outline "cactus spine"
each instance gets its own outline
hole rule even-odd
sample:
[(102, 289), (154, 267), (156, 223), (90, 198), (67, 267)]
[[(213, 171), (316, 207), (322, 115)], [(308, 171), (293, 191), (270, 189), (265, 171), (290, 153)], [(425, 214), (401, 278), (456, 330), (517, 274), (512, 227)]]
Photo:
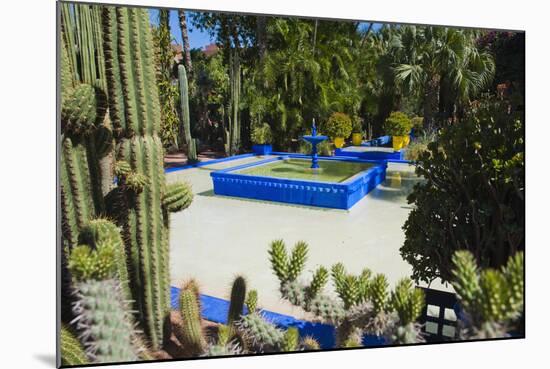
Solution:
[(109, 103), (109, 110), (119, 148), (117, 158), (130, 164), (132, 171), (141, 180), (130, 182), (139, 185), (138, 191), (123, 191), (119, 193), (117, 211), (114, 215), (122, 229), (130, 259), (131, 285), (141, 324), (150, 340), (153, 349), (158, 349), (169, 336), (169, 325), (164, 323), (169, 317), (168, 212), (162, 210), (162, 199), (166, 189), (163, 166), (163, 148), (158, 133), (160, 126), (160, 109), (153, 62), (153, 49), (152, 36), (147, 13), (144, 9), (104, 7), (103, 12), (104, 49), (106, 66)]
[(138, 351), (134, 345), (135, 334), (128, 302), (124, 299), (120, 283), (115, 277), (117, 272), (115, 246), (111, 242), (97, 243), (95, 250), (88, 245), (81, 245), (68, 251), (68, 267), (73, 278), (73, 286), (76, 299), (73, 308), (75, 318), (73, 322), (81, 333), (80, 338), (86, 349), (86, 354), (92, 361), (102, 363), (138, 360)]
[(183, 129), (185, 138), (185, 142), (187, 145), (188, 150), (187, 151), (188, 161), (192, 162), (196, 162), (198, 159), (197, 155), (196, 140), (192, 138), (191, 131), (190, 116), (189, 112), (188, 89), (188, 82), (186, 70), (183, 64), (178, 65), (178, 75), (180, 95), (180, 104), (181, 114), (183, 125)]
[(240, 319), (243, 312), (244, 304), (246, 296), (246, 284), (245, 280), (242, 276), (238, 276), (234, 280), (231, 291), (230, 304), (228, 314), (228, 325), (232, 326), (234, 324)]
[(255, 290), (250, 290), (247, 295), (246, 301), (245, 301), (248, 311), (249, 314), (256, 312), (257, 308), (258, 300), (258, 292)]
[(176, 331), (176, 335), (184, 347), (188, 351), (190, 355), (195, 356), (203, 354), (206, 347), (206, 342), (204, 338), (204, 333), (201, 324), (200, 305), (197, 299), (197, 292), (192, 288), (182, 289), (180, 296), (180, 311), (183, 321), (181, 330)]
[(501, 270), (487, 269), (480, 271), (472, 254), (468, 251), (456, 251), (453, 257), (453, 278), (451, 282), (457, 294), (461, 304), (468, 316), (465, 332), (467, 336), (474, 338), (492, 338), (508, 336), (508, 332), (523, 314), (524, 276), (524, 257), (522, 252), (517, 253), (509, 258), (508, 262)]
[(79, 340), (72, 333), (67, 326), (63, 325), (61, 329), (60, 335), (60, 339), (61, 361), (63, 366), (84, 365), (90, 363), (82, 346)]

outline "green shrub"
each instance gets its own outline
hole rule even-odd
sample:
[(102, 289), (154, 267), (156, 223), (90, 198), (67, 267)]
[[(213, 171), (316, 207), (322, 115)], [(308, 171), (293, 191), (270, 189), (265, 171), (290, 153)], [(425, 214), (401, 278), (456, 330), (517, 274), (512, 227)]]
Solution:
[(407, 148), (405, 152), (405, 160), (417, 161), (420, 157), (422, 153), (428, 151), (428, 145), (432, 142), (436, 140), (437, 136), (438, 135), (434, 132), (429, 133), (425, 132), (414, 139)]
[[(328, 141), (323, 141), (317, 145), (318, 153), (319, 155), (324, 156), (332, 156), (332, 144)], [(298, 149), (299, 153), (309, 155), (311, 154), (312, 146), (309, 142), (302, 140), (301, 139)]]
[(268, 123), (264, 123), (260, 126), (257, 126), (253, 128), (251, 135), (251, 139), (254, 144), (268, 144), (272, 142), (273, 136), (272, 138), (272, 133), (270, 125)]
[(329, 117), (328, 121), (324, 124), (322, 128), (322, 132), (327, 135), (333, 139), (337, 137), (342, 137), (345, 139), (349, 137), (352, 131), (352, 121), (350, 117), (345, 113), (335, 112)]
[(412, 118), (411, 117), (411, 122), (412, 128), (417, 129), (421, 129), (423, 128), (423, 124), (424, 118), (420, 116), (416, 116)]
[(384, 126), (384, 130), (387, 135), (394, 136), (403, 136), (409, 134), (412, 126), (411, 120), (405, 113), (399, 112), (392, 112), (389, 117), (385, 119)]
[(509, 256), (524, 248), (524, 233), (525, 203), (523, 120), (522, 115), (511, 110), (509, 103), (491, 98), (486, 98), (472, 107), (463, 120), (440, 131), (438, 139), (428, 145), (428, 150), (419, 155), (415, 172), (427, 180), (417, 185), (407, 199), (414, 206), (404, 226), (406, 239), (400, 250), (402, 257), (412, 265), (414, 280), (430, 281), (438, 277), (446, 281), (451, 280), (452, 256), (456, 250), (466, 249), (472, 252), (481, 267), (498, 268), (506, 263)]
[(353, 116), (352, 121), (352, 133), (361, 133), (363, 132), (362, 123), (362, 118), (361, 118), (358, 116)]

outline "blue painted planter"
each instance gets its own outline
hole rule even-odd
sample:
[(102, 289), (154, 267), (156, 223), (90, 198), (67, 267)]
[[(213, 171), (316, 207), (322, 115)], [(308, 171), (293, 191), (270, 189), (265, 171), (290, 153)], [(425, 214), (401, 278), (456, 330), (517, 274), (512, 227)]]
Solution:
[(269, 155), (272, 153), (273, 149), (272, 150), (272, 145), (268, 144), (257, 144), (252, 146), (252, 149), (255, 154), (265, 156), (265, 155)]
[(404, 150), (394, 151), (390, 152), (372, 151), (359, 152), (355, 151), (348, 151), (345, 149), (335, 149), (335, 156), (340, 157), (353, 157), (362, 159), (367, 160), (382, 160), (399, 161), (404, 160)]
[[(320, 182), (301, 180), (256, 176), (240, 174), (234, 172), (242, 169), (284, 159), (284, 156), (213, 172), (210, 174), (213, 181), (214, 193), (218, 195), (231, 196), (279, 202), (338, 209), (349, 209), (378, 185), (385, 180), (387, 164), (385, 161), (371, 161), (354, 158), (346, 158), (324, 157), (319, 160), (366, 162), (376, 164), (367, 170), (360, 173), (341, 183)], [(287, 155), (291, 158), (304, 158), (304, 155)]]

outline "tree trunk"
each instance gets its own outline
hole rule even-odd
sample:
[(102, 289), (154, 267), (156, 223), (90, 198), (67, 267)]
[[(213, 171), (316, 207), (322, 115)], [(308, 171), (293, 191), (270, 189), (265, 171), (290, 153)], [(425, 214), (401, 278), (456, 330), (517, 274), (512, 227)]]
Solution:
[(431, 128), (434, 124), (434, 112), (436, 111), (438, 103), (438, 97), (439, 89), (438, 91), (439, 83), (439, 78), (437, 75), (433, 75), (426, 83), (424, 94), (423, 110), (424, 114), (424, 128), (427, 129)]
[(186, 19), (186, 15), (184, 10), (178, 10), (178, 13), (181, 31), (182, 37), (183, 48), (185, 64), (188, 74), (188, 78), (191, 78), (193, 72), (192, 65), (190, 50), (190, 46)]
[(263, 62), (266, 52), (267, 48), (266, 29), (267, 20), (265, 16), (258, 16), (257, 19), (256, 36), (256, 40), (258, 48), (259, 56), (260, 63)]

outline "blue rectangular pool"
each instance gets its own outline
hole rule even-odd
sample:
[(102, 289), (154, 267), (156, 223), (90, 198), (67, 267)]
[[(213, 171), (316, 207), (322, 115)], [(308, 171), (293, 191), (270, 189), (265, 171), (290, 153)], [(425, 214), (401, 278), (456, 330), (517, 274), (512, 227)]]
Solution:
[(319, 157), (320, 170), (309, 169), (310, 156), (291, 154), (213, 172), (211, 174), (215, 194), (220, 195), (330, 208), (349, 209), (366, 195), (385, 179), (387, 165), (386, 161), (376, 161), (353, 158)]

